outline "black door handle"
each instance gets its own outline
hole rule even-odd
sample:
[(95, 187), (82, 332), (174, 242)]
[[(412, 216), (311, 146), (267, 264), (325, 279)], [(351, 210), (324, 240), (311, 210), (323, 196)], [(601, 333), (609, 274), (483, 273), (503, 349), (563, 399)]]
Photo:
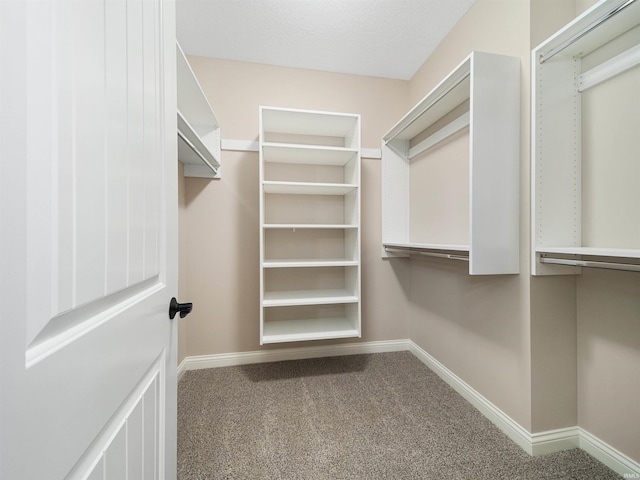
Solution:
[(169, 313), (169, 318), (172, 319), (175, 317), (176, 313), (180, 313), (180, 318), (184, 318), (187, 315), (192, 311), (192, 303), (178, 303), (175, 297), (173, 297), (170, 302)]

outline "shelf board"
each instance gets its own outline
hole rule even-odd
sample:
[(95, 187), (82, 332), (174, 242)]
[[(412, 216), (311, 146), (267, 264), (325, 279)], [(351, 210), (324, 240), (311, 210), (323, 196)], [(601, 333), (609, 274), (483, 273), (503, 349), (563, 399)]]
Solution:
[(639, 259), (640, 257), (640, 249), (603, 248), (597, 247), (544, 247), (540, 246), (536, 248), (536, 252), (540, 254), (551, 254), (574, 255), (579, 255), (603, 257), (630, 258)]
[(348, 290), (342, 289), (329, 289), (321, 290), (306, 290), (280, 291), (264, 292), (263, 307), (295, 306), (302, 305), (336, 304), (353, 303), (358, 303), (358, 297)]
[(262, 121), (262, 125), (264, 132), (270, 132), (299, 135), (306, 135), (340, 137), (347, 137), (352, 134), (358, 123), (359, 119), (359, 115), (328, 112), (297, 110), (292, 110), (283, 108), (265, 107), (261, 107)]
[(463, 61), (457, 67), (417, 104), (388, 132), (383, 137), (384, 142), (390, 142), (394, 140), (408, 140), (412, 139), (446, 114), (470, 98), (471, 83), (470, 79), (472, 54)]
[(346, 318), (330, 318), (328, 319), (306, 319), (282, 321), (268, 321), (264, 323), (263, 330), (263, 343), (274, 343), (315, 340), (359, 337), (360, 333), (358, 329), (354, 328), (350, 320)]
[(345, 195), (356, 190), (358, 185), (352, 184), (324, 183), (294, 182), (275, 181), (263, 181), (264, 193), (279, 194), (292, 194), (315, 195)]
[(279, 259), (277, 260), (265, 260), (263, 263), (263, 268), (292, 268), (315, 267), (340, 267), (359, 266), (358, 260), (342, 259)]
[(383, 243), (384, 248), (385, 247), (419, 251), (420, 250), (451, 251), (458, 252), (462, 252), (469, 253), (470, 250), (469, 245), (451, 244), (436, 244), (414, 243), (392, 243), (387, 242)]
[(263, 157), (265, 162), (282, 163), (307, 164), (334, 166), (344, 166), (351, 160), (358, 155), (358, 150), (354, 149), (338, 147), (306, 145), (264, 142), (262, 146)]
[(177, 105), (178, 159), (184, 164), (184, 173), (186, 177), (220, 178), (219, 172), (220, 162), (220, 125), (179, 44), (176, 43)]
[(184, 116), (179, 110), (177, 113), (179, 159), (183, 164), (192, 165), (206, 165), (210, 170), (214, 176), (220, 164), (213, 154)]
[(219, 127), (220, 125), (207, 99), (183, 51), (178, 43), (176, 43), (176, 57), (177, 83), (178, 87), (177, 96), (178, 109), (190, 119), (192, 123), (199, 126), (201, 125), (213, 128)]
[(335, 224), (265, 224), (262, 226), (266, 229), (328, 229), (332, 230), (339, 229), (355, 229), (359, 228), (355, 225)]

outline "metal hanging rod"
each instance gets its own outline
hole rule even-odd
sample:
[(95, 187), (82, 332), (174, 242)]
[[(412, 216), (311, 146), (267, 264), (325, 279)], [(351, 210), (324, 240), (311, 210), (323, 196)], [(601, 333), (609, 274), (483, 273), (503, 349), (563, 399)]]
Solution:
[(399, 252), (407, 254), (414, 254), (433, 257), (464, 261), (470, 261), (468, 256), (454, 254), (433, 252), (429, 251), (423, 251), (413, 247), (401, 248), (403, 247), (392, 247), (384, 246), (385, 250), (391, 252)]
[(637, 0), (628, 0), (614, 9), (613, 9), (584, 28), (557, 46), (547, 52), (540, 55), (539, 59), (539, 63), (542, 64), (564, 50), (571, 45), (589, 33), (600, 25), (619, 13), (635, 2)]
[(452, 254), (444, 254), (432, 252), (415, 252), (420, 255), (441, 258), (464, 261), (469, 261), (469, 257), (465, 256), (458, 255)]
[(540, 256), (539, 260), (541, 263), (561, 265), (580, 267), (605, 269), (614, 270), (622, 270), (627, 271), (640, 272), (640, 264), (631, 264), (612, 262), (589, 260), (554, 258), (552, 257)]

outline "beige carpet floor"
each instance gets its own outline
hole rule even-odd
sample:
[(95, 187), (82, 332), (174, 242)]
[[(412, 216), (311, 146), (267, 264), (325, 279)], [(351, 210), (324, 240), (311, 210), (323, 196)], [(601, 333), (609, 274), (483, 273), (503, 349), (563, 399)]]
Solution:
[(178, 480), (226, 479), (247, 480), (434, 479), (479, 480), (518, 479), (541, 480), (607, 480), (621, 477), (579, 449), (532, 458), (524, 452), (420, 361), (408, 352), (400, 352), (291, 361), (186, 372), (179, 385), (178, 404)]

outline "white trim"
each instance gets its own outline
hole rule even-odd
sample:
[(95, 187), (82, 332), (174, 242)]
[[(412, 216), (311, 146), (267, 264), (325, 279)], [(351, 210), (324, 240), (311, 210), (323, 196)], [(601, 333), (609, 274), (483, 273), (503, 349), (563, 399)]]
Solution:
[(381, 159), (382, 156), (381, 149), (367, 148), (361, 148), (361, 158), (374, 159)]
[[(259, 142), (251, 140), (221, 139), (221, 150), (227, 151), (259, 152)], [(369, 159), (381, 159), (381, 149), (369, 148), (361, 148), (361, 157)]]
[(408, 339), (318, 346), (273, 349), (257, 351), (187, 357), (178, 366), (178, 381), (186, 371), (192, 370), (270, 362), (334, 356), (404, 351), (409, 351), (468, 401), (513, 441), (530, 455), (535, 456), (576, 448), (580, 448), (617, 473), (628, 478), (640, 478), (640, 464), (580, 427), (570, 427), (542, 432), (532, 434), (415, 343)]
[(188, 361), (190, 357), (185, 357), (180, 363), (178, 366), (177, 371), (177, 382), (179, 382), (187, 370), (187, 367)]
[(579, 434), (579, 448), (583, 450), (614, 471), (625, 478), (640, 478), (640, 463), (632, 459), (578, 426)]
[(412, 341), (409, 339), (409, 350), (443, 380), (468, 401), (513, 441), (529, 454), (533, 456), (533, 447), (531, 435), (528, 431), (511, 418), (433, 357)]
[(221, 150), (230, 151), (235, 151), (258, 152), (259, 150), (259, 141), (247, 140), (221, 139)]
[(292, 360), (348, 355), (404, 351), (408, 350), (408, 340), (396, 340), (315, 346), (291, 348), (284, 348), (210, 355), (194, 356), (185, 358), (179, 368), (179, 377), (186, 371), (210, 368)]
[(531, 442), (531, 456), (537, 456), (579, 447), (579, 431), (578, 427), (568, 427), (565, 428), (530, 434)]

